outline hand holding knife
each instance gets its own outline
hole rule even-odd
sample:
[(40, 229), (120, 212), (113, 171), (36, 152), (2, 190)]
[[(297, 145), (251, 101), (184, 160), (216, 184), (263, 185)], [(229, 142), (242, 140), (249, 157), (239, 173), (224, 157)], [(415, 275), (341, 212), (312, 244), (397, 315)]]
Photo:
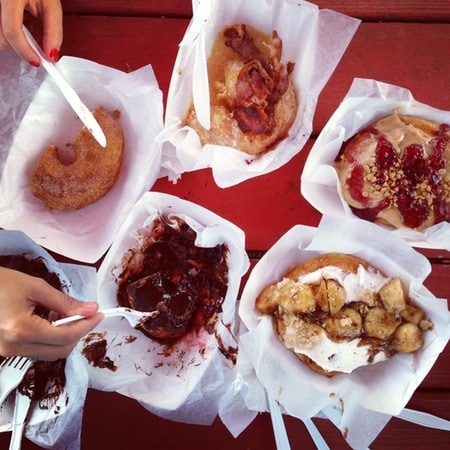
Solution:
[(47, 60), (43, 51), (36, 42), (31, 34), (25, 26), (23, 26), (23, 31), (29, 43), (39, 56), (41, 60), (41, 63), (44, 68), (52, 78), (67, 100), (74, 111), (97, 141), (102, 147), (106, 147), (106, 136), (93, 115), (74, 90), (63, 77), (55, 64)]

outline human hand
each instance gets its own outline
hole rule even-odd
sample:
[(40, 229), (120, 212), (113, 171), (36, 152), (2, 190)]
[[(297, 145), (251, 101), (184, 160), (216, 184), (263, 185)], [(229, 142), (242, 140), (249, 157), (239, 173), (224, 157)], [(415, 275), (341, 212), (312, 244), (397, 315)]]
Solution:
[[(67, 357), (79, 340), (90, 331), (102, 320), (103, 316), (98, 310), (98, 302), (81, 302), (55, 289), (42, 279), (34, 277), (15, 270), (0, 268), (0, 356), (23, 356), (36, 357), (42, 360), (54, 360)], [(77, 314), (85, 315), (86, 319), (65, 325), (61, 327), (55, 327), (47, 320), (34, 313), (36, 306), (42, 306), (51, 311), (52, 319)]]
[(43, 24), (44, 35), (43, 36), (43, 50), (49, 60), (54, 62), (58, 60), (60, 47), (62, 43), (63, 34), (62, 17), (62, 8), (60, 0), (0, 0), (0, 50), (11, 48), (23, 59), (35, 67), (39, 67), (39, 58), (29, 44), (22, 30), (24, 10), (30, 12), (32, 16), (40, 18)]

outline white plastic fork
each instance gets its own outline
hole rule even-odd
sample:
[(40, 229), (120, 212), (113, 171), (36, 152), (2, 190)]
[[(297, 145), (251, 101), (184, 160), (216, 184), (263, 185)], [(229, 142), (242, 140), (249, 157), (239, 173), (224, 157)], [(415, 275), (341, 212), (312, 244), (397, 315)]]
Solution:
[[(290, 446), (286, 429), (279, 404), (268, 392), (267, 394), (270, 414), (274, 432), (277, 450), (290, 450)], [(312, 420), (308, 418), (302, 420), (308, 431), (314, 443), (319, 450), (330, 450), (325, 440)]]
[(20, 450), (21, 448), (22, 439), (27, 417), (31, 403), (31, 398), (19, 392), (19, 390), (16, 390), (15, 405), (12, 428), (12, 433), (10, 443), (9, 450)]
[(325, 440), (314, 423), (310, 418), (307, 418), (302, 420), (308, 431), (314, 443), (319, 450), (329, 450), (329, 447)]
[(276, 445), (277, 450), (290, 450), (290, 446), (288, 438), (287, 432), (280, 408), (278, 403), (272, 396), (268, 391), (267, 396), (268, 400), (269, 408), (275, 439)]
[(20, 383), (31, 365), (33, 364), (34, 360), (30, 358), (17, 356), (15, 357), (9, 357), (4, 360), (0, 366), (0, 405), (2, 404), (12, 390), (14, 390)]
[[(143, 312), (134, 310), (130, 308), (124, 307), (117, 307), (108, 309), (98, 310), (106, 317), (121, 316), (125, 318), (134, 329), (148, 319), (155, 318), (159, 313), (159, 311)], [(82, 315), (74, 315), (52, 322), (52, 326), (59, 326), (70, 323), (74, 321), (85, 319), (86, 317)]]

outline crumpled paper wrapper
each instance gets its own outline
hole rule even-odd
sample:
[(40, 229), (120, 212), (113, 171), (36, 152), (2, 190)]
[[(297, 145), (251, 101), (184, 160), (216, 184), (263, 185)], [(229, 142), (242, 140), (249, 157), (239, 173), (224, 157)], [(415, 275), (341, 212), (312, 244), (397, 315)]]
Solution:
[(188, 46), (180, 48), (175, 63), (169, 90), (165, 119), (165, 129), (158, 139), (164, 142), (161, 176), (168, 176), (170, 180), (176, 180), (185, 172), (210, 167), (216, 182), (220, 187), (228, 187), (249, 179), (275, 170), (285, 164), (300, 151), (311, 134), (313, 117), (318, 97), (335, 68), (359, 25), (360, 21), (329, 10), (319, 10), (317, 6), (306, 1), (292, 2), (285, 0), (238, 0), (223, 2), (219, 0), (212, 0), (212, 15), (205, 29), (205, 48), (208, 55), (216, 37), (222, 30), (224, 26), (239, 23), (249, 24), (269, 35), (276, 29), (283, 42), (282, 62), (295, 61), (295, 69), (291, 75), (296, 89), (299, 103), (297, 116), (288, 136), (278, 144), (275, 149), (260, 156), (252, 156), (233, 148), (214, 145), (201, 146), (197, 133), (191, 127), (182, 127), (181, 122), (192, 96), (192, 73), (196, 55), (195, 42)]
[[(85, 363), (79, 351), (75, 348), (66, 360), (66, 385), (61, 395), (49, 409), (41, 409), (37, 402), (32, 402), (30, 408), (25, 429), (25, 436), (38, 445), (44, 448), (61, 448), (77, 450), (80, 446), (81, 421), (88, 384), (88, 373), (85, 367)], [(31, 259), (42, 258), (50, 271), (56, 273), (62, 282), (65, 292), (74, 297), (81, 300), (90, 300), (95, 299), (96, 291), (96, 269), (91, 267), (71, 264), (59, 264), (41, 247), (23, 233), (19, 231), (0, 231), (0, 253), (4, 255), (27, 254)], [(14, 412), (14, 390), (0, 408), (0, 432), (10, 431)]]
[[(365, 449), (377, 436), (393, 415), (397, 415), (403, 409), (446, 345), (450, 336), (449, 313), (446, 299), (437, 299), (422, 285), (431, 270), (428, 260), (397, 236), (388, 233), (373, 224), (358, 220), (344, 220), (325, 216), (317, 229), (300, 225), (293, 227), (275, 244), (257, 264), (250, 275), (241, 297), (239, 315), (249, 331), (241, 335), (239, 359), (245, 359), (240, 364), (254, 366), (254, 373), (249, 372), (240, 381), (244, 390), (243, 398), (248, 397), (250, 407), (262, 411), (267, 410), (265, 398), (259, 394), (258, 398), (252, 393), (261, 391), (260, 383), (282, 406), (287, 414), (301, 419), (325, 414), (338, 426), (349, 444), (356, 449)], [(271, 317), (259, 314), (254, 307), (255, 299), (264, 287), (281, 279), (291, 268), (308, 259), (327, 252), (337, 252), (353, 254), (369, 262), (389, 276), (399, 276), (408, 288), (412, 299), (424, 309), (434, 328), (424, 334), (424, 347), (416, 354), (398, 354), (389, 360), (361, 368), (351, 373), (328, 378), (314, 372), (296, 358), (294, 354), (285, 347), (274, 333)]]
[(139, 234), (143, 227), (150, 226), (159, 214), (178, 216), (187, 222), (197, 233), (196, 245), (208, 247), (226, 242), (229, 249), (228, 261), (229, 273), (229, 282), (221, 316), (216, 326), (216, 335), (209, 335), (206, 331), (190, 333), (169, 349), (133, 328), (122, 318), (106, 318), (78, 345), (81, 352), (91, 343), (104, 339), (108, 342), (106, 356), (115, 368), (100, 368), (88, 363), (90, 387), (106, 391), (116, 391), (138, 401), (146, 409), (162, 417), (186, 423), (211, 424), (218, 412), (218, 405), (221, 397), (235, 377), (235, 368), (233, 363), (219, 351), (218, 340), (222, 340), (225, 347), (237, 348), (237, 336), (235, 327), (236, 311), (236, 300), (241, 279), (250, 266), (244, 245), (245, 235), (239, 228), (202, 207), (170, 195), (148, 192), (138, 201), (118, 233), (98, 272), (98, 300), (102, 309), (118, 306), (116, 277), (122, 272), (122, 259), (130, 249), (140, 247)]
[[(410, 91), (404, 88), (373, 80), (356, 78), (353, 82), (352, 86), (340, 105), (322, 130), (309, 154), (301, 176), (301, 192), (303, 197), (313, 206), (322, 213), (340, 218), (356, 218), (350, 208), (341, 195), (341, 190), (337, 173), (334, 167), (334, 161), (340, 150), (343, 143), (362, 129), (377, 120), (395, 112), (424, 118), (439, 123), (445, 123), (450, 124), (450, 112), (439, 110), (415, 100)], [(408, 229), (395, 229), (380, 224), (376, 225), (394, 234), (401, 237), (415, 247), (432, 248), (450, 250), (450, 223), (444, 222), (433, 226), (422, 232)]]
[(3, 101), (0, 107), (0, 178), (4, 168), (15, 133), (45, 75), (43, 71), (37, 70), (29, 64), (24, 62), (12, 51), (2, 51), (0, 54), (0, 65), (2, 69), (0, 72), (0, 97)]
[[(159, 174), (162, 147), (154, 138), (163, 128), (163, 114), (162, 95), (151, 66), (147, 66), (128, 74), (87, 60), (71, 57), (63, 57), (58, 63), (58, 67), (86, 105), (91, 109), (101, 105), (110, 110), (118, 109), (122, 113), (119, 121), (123, 129), (125, 138), (125, 155), (119, 178), (110, 192), (97, 202), (77, 211), (48, 210), (42, 202), (31, 194), (29, 182), (40, 155), (49, 145), (54, 144), (61, 148), (73, 140), (83, 125), (49, 76), (40, 85), (41, 79), (31, 71), (22, 68), (23, 63), (2, 82), (2, 88), (10, 83), (14, 90), (5, 88), (8, 95), (0, 107), (2, 139), (2, 160), (6, 155), (0, 186), (0, 226), (7, 229), (17, 229), (26, 233), (41, 245), (60, 254), (80, 261), (92, 263), (97, 261), (107, 250), (121, 224), (137, 199), (154, 184)], [(38, 90), (22, 119), (23, 108), (29, 103), (29, 90)], [(15, 134), (9, 145), (11, 130)], [(7, 125), (8, 121), (13, 123), (12, 130)], [(25, 100), (20, 102), (22, 94)]]

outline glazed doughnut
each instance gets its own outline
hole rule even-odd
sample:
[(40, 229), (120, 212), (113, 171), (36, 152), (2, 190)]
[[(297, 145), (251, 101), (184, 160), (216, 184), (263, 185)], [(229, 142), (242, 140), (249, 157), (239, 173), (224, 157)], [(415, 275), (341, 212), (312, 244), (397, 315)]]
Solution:
[(329, 253), (311, 259), (295, 267), (282, 280), (264, 288), (255, 301), (255, 307), (261, 313), (273, 316), (275, 333), (286, 347), (313, 370), (329, 377), (342, 373), (350, 373), (359, 367), (387, 360), (398, 352), (413, 353), (423, 346), (423, 331), (433, 327), (421, 308), (413, 304), (403, 283), (399, 278), (390, 278), (365, 261), (352, 255)]
[(61, 210), (78, 210), (97, 201), (109, 192), (117, 180), (122, 164), (124, 148), (124, 138), (122, 129), (118, 123), (119, 111), (111, 113), (99, 106), (93, 113), (105, 134), (107, 143), (106, 148), (101, 147), (87, 129), (83, 128), (78, 136), (67, 146), (72, 154), (70, 161), (63, 161), (57, 147), (53, 145), (47, 148), (41, 156), (33, 173), (31, 183), (31, 192), (38, 198), (43, 201), (47, 208)]
[(343, 199), (348, 203), (354, 214), (363, 219), (379, 222), (397, 228), (408, 228), (422, 231), (428, 227), (438, 223), (450, 220), (450, 126), (446, 124), (438, 124), (416, 117), (393, 114), (379, 120), (367, 127), (352, 138), (344, 145), (336, 164)]
[(281, 63), (282, 49), (282, 42), (275, 30), (270, 37), (251, 27), (244, 25), (235, 25), (226, 28), (217, 38), (208, 60), (208, 68), (211, 104), (211, 130), (206, 130), (199, 124), (192, 103), (183, 121), (183, 125), (188, 125), (197, 132), (202, 145), (209, 144), (228, 146), (249, 154), (260, 154), (272, 149), (278, 141), (286, 137), (297, 113), (297, 98), (290, 76), (295, 64), (289, 62), (285, 64)]

